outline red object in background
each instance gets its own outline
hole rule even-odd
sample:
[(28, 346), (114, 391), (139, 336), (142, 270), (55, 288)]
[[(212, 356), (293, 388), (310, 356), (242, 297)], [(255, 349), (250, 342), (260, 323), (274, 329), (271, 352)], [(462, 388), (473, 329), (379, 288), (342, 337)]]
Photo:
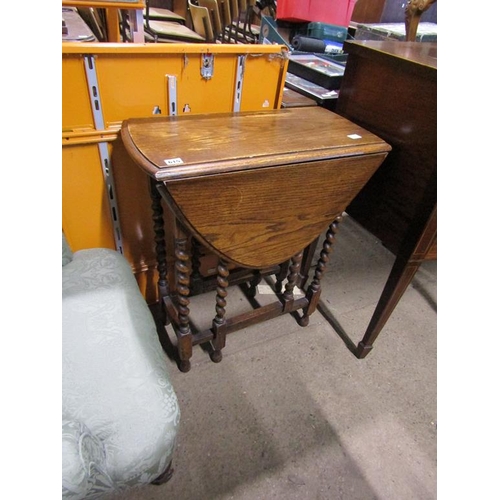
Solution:
[(294, 22), (319, 22), (347, 27), (350, 23), (356, 0), (277, 0), (277, 4), (276, 19)]

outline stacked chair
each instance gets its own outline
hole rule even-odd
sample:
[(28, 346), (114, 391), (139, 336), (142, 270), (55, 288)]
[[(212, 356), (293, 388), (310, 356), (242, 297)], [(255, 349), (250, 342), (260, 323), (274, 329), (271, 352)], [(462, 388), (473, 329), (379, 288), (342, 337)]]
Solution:
[[(188, 0), (188, 7), (194, 31), (208, 43), (215, 43), (221, 32), (221, 23), (219, 10), (212, 7), (209, 0), (204, 0), (203, 4), (195, 4)], [(217, 0), (212, 1), (217, 5)]]
[(146, 0), (146, 7), (144, 10), (144, 28), (146, 41), (153, 42), (173, 43), (177, 42), (202, 43), (208, 41), (207, 37), (203, 34), (195, 30), (190, 29), (186, 25), (185, 19), (177, 14), (167, 9), (159, 8), (151, 8), (149, 4), (149, 0)]
[(258, 37), (259, 37), (260, 27), (252, 24), (251, 21), (256, 9), (256, 4), (255, 0), (230, 0), (232, 17), (230, 26), (229, 27), (229, 38), (235, 43), (257, 43)]
[(207, 41), (219, 43), (257, 43), (260, 31), (260, 27), (251, 24), (251, 20), (254, 13), (255, 0), (188, 0), (188, 7), (191, 17), (194, 30)]
[[(272, 0), (203, 0), (187, 0), (187, 11), (189, 18), (188, 23), (184, 17), (168, 9), (150, 6), (150, 0), (145, 0), (145, 7), (143, 11), (144, 25), (144, 41), (156, 43), (241, 43), (245, 44), (258, 42), (260, 26), (252, 24), (252, 19), (260, 14), (263, 9), (268, 7), (269, 2), (273, 4)], [(98, 41), (108, 41), (106, 21), (103, 10), (90, 7), (79, 7), (77, 11), (90, 28)], [(120, 36), (123, 42), (132, 42), (132, 21), (129, 17), (129, 10), (118, 10), (120, 29)]]

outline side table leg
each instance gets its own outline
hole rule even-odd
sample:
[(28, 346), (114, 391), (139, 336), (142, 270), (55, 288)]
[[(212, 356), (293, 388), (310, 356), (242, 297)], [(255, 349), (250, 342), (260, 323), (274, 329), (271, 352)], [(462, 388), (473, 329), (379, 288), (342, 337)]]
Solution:
[(262, 276), (260, 272), (261, 271), (254, 271), (254, 275), (250, 282), (248, 283), (249, 285), (248, 295), (252, 298), (255, 298), (257, 294), (257, 287), (260, 283), (262, 280)]
[(429, 204), (434, 205), (427, 220), (417, 220), (409, 232), (402, 245), (402, 249), (397, 256), (371, 319), (363, 338), (357, 347), (355, 355), (360, 359), (366, 357), (373, 347), (374, 342), (385, 325), (419, 268), (432, 246), (437, 234), (437, 207), (435, 203), (435, 183), (429, 193), (430, 202), (426, 198), (422, 204), (423, 208), (422, 213), (429, 213)]
[(280, 294), (282, 291), (282, 284), (283, 282), (286, 278), (288, 272), (289, 262), (290, 261), (287, 261), (281, 264), (280, 265), (280, 270), (277, 275), (276, 273), (275, 292), (276, 294)]
[(321, 281), (332, 250), (339, 224), (342, 220), (342, 216), (338, 216), (331, 224), (327, 232), (315, 271), (314, 276), (307, 290), (306, 297), (308, 300), (308, 305), (303, 310), (303, 315), (298, 322), (300, 326), (307, 326), (309, 323), (309, 317), (316, 309), (321, 293)]
[(184, 372), (189, 371), (191, 366), (190, 359), (192, 355), (192, 335), (189, 322), (189, 294), (190, 274), (189, 255), (187, 251), (187, 236), (180, 231), (177, 231), (181, 234), (176, 235), (175, 242), (175, 251), (176, 261), (175, 265), (176, 273), (176, 297), (178, 313), (178, 325), (177, 329), (178, 347), (178, 351), (180, 360), (179, 369)]
[(213, 350), (210, 355), (212, 362), (220, 362), (222, 359), (222, 350), (225, 346), (226, 330), (225, 308), (227, 304), (226, 299), (227, 295), (228, 279), (229, 273), (226, 262), (221, 259), (219, 262), (217, 269), (218, 275), (217, 273), (216, 315), (212, 323), (212, 329), (214, 336), (212, 343)]
[(373, 348), (373, 344), (394, 310), (415, 275), (421, 264), (422, 260), (414, 261), (409, 261), (405, 258), (401, 257), (397, 257), (383, 290), (369, 324), (363, 338), (359, 343), (356, 350), (356, 356), (361, 359), (366, 357)]
[(311, 266), (314, 256), (320, 237), (318, 237), (305, 248), (303, 253), (303, 257), (300, 270), (299, 279), (299, 288), (304, 289), (307, 283)]
[(200, 258), (200, 243), (193, 237), (191, 240), (191, 261), (192, 265), (191, 282), (191, 295), (197, 295), (202, 293), (203, 287), (202, 280), (202, 276), (200, 270), (201, 265)]
[(302, 251), (297, 254), (293, 256), (289, 269), (289, 274), (287, 278), (287, 282), (285, 286), (285, 290), (283, 296), (284, 305), (283, 306), (283, 312), (290, 312), (293, 307), (294, 298), (293, 291), (298, 282), (299, 274), (299, 270), (302, 259)]
[(167, 325), (169, 320), (165, 310), (163, 299), (169, 295), (169, 290), (167, 276), (167, 271), (166, 248), (162, 200), (161, 195), (158, 190), (156, 181), (150, 178), (150, 191), (153, 225), (155, 245), (155, 250), (157, 262), (158, 280), (157, 284), (161, 318), (162, 324)]

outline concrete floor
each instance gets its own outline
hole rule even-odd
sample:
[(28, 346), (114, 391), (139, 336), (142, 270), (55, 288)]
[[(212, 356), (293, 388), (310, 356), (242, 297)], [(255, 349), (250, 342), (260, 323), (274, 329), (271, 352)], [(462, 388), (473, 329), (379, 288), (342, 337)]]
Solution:
[[(332, 327), (319, 312), (314, 312), (308, 327), (301, 328), (290, 314), (228, 335), (222, 363), (214, 364), (201, 346), (195, 347), (191, 372), (181, 374), (172, 360), (171, 379), (179, 399), (182, 415), (172, 479), (164, 485), (143, 487), (113, 498), (124, 500), (300, 499), (351, 500), (424, 500), (437, 498), (436, 352), (437, 348), (437, 268), (435, 262), (426, 262), (422, 266), (377, 340), (371, 353), (363, 360), (356, 359)], [(381, 243), (347, 216), (338, 234), (332, 257), (322, 283), (322, 301), (355, 344), (362, 338), (394, 259)], [(191, 308), (195, 321), (212, 320), (214, 304), (212, 297), (195, 297)], [(238, 290), (231, 290), (228, 299), (227, 316), (246, 305)], [(206, 311), (209, 310), (197, 319), (195, 310)], [(270, 298), (262, 293), (258, 295), (264, 302)]]

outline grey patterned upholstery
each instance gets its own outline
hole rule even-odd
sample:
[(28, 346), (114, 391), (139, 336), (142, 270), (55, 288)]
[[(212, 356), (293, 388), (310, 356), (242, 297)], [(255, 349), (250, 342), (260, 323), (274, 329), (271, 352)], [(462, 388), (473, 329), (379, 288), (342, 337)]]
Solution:
[(62, 299), (62, 438), (63, 444), (62, 497), (69, 499), (98, 498), (107, 493), (151, 482), (163, 473), (172, 460), (180, 418), (178, 402), (167, 372), (167, 360), (159, 342), (154, 321), (125, 258), (115, 251), (107, 249), (93, 249), (71, 252), (63, 236)]

